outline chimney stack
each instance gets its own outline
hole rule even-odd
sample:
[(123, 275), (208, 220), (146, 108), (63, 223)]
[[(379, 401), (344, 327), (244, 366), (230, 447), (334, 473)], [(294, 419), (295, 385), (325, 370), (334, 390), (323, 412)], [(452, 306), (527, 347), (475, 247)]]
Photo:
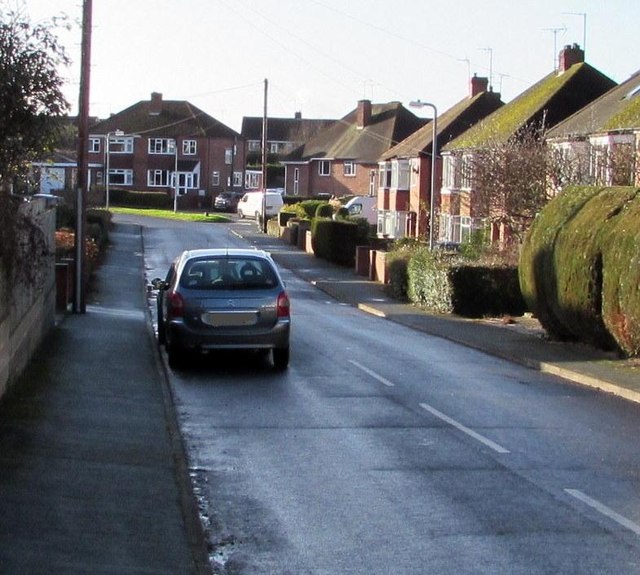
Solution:
[(573, 45), (566, 45), (561, 51), (559, 55), (559, 72), (561, 73), (566, 71), (575, 64), (584, 62), (584, 51), (580, 49), (579, 45), (574, 43)]
[(300, 111), (296, 111), (295, 114), (294, 119), (299, 120), (302, 118), (302, 115)]
[(472, 98), (481, 93), (487, 91), (488, 87), (488, 77), (479, 77), (475, 73), (470, 82), (470, 97)]
[(369, 125), (371, 121), (372, 105), (370, 100), (361, 100), (358, 102), (357, 115), (357, 127), (361, 129)]
[(154, 92), (151, 95), (151, 99), (149, 111), (149, 115), (159, 115), (162, 110), (162, 93)]

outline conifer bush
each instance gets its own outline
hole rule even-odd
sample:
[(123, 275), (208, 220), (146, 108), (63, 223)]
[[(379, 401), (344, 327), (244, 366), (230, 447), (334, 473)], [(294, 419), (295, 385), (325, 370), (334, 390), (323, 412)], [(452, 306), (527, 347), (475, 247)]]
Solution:
[(521, 289), (527, 303), (537, 316), (543, 326), (552, 337), (582, 341), (604, 349), (617, 349), (630, 356), (637, 356), (640, 352), (640, 316), (638, 254), (640, 247), (640, 190), (629, 187), (602, 188), (592, 187), (574, 187), (564, 191), (544, 208), (532, 226), (521, 251), (519, 270)]

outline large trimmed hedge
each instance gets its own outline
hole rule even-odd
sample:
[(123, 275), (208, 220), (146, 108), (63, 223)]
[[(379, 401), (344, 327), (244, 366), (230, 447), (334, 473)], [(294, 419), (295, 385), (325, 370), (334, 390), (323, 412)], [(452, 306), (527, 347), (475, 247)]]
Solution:
[(534, 223), (526, 239), (521, 253), (519, 269), (521, 289), (526, 301), (548, 333), (558, 339), (582, 341), (604, 349), (616, 349), (628, 356), (640, 356), (640, 189), (628, 187), (603, 188), (591, 187), (574, 187), (564, 191), (544, 208)]
[(357, 224), (352, 222), (335, 220), (328, 218), (314, 218), (311, 223), (312, 241), (313, 252), (316, 256), (341, 265), (349, 266), (353, 266), (355, 262), (355, 255), (359, 237)]

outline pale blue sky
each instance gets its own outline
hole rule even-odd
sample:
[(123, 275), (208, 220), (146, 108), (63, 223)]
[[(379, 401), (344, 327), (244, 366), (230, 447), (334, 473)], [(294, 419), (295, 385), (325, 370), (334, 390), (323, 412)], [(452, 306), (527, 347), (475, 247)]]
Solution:
[[(93, 30), (90, 114), (104, 117), (150, 97), (152, 91), (162, 92), (165, 99), (188, 100), (232, 128), (239, 130), (242, 116), (262, 116), (264, 78), (269, 80), (268, 114), (288, 118), (298, 111), (306, 118), (340, 118), (349, 112), (362, 97), (378, 102), (420, 100), (433, 102), (441, 113), (468, 94), (469, 73), (487, 77), (492, 71), (492, 86), (508, 101), (553, 70), (556, 54), (564, 44), (584, 44), (584, 16), (586, 12), (586, 61), (613, 79), (621, 82), (639, 69), (638, 30), (640, 23), (640, 0), (396, 0), (392, 2), (378, 0), (93, 0)], [(80, 22), (82, 0), (0, 0), (1, 9), (23, 4), (34, 21), (63, 12)], [(75, 63), (64, 75), (69, 78), (66, 94), (75, 111), (78, 99), (80, 33), (78, 28), (62, 37)], [(417, 114), (430, 116), (427, 108)]]

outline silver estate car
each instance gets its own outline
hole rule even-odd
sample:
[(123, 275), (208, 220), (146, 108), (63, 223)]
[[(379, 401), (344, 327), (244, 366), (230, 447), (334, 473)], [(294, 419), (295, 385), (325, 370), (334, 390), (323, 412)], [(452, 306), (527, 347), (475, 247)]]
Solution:
[(189, 352), (228, 349), (254, 349), (271, 351), (274, 368), (285, 370), (289, 364), (290, 336), (290, 303), (284, 284), (270, 255), (262, 250), (225, 248), (184, 251), (171, 265), (165, 280), (157, 278), (152, 282), (158, 293), (158, 339), (166, 348), (170, 367), (182, 367)]

